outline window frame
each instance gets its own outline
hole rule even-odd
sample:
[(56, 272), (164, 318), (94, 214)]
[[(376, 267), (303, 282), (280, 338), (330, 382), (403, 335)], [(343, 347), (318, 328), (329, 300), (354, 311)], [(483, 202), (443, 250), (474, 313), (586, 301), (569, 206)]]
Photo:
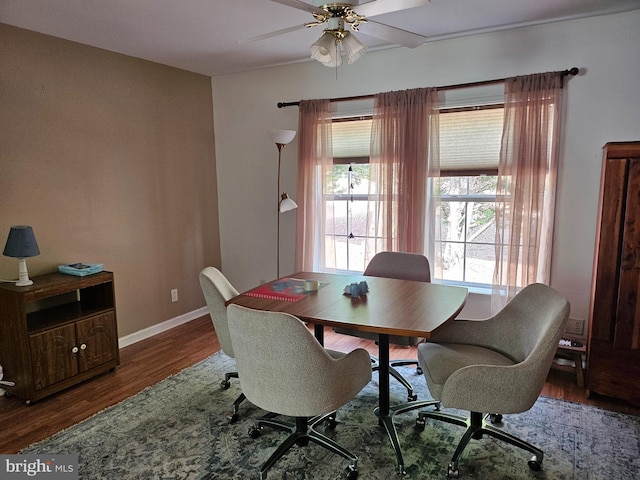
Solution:
[[(500, 159), (496, 159), (496, 167), (479, 169), (445, 169), (440, 171), (440, 177), (498, 176), (497, 161)], [(477, 105), (450, 107), (443, 107), (439, 109), (440, 116), (449, 113), (495, 109), (505, 109), (504, 102), (493, 102), (482, 105)], [(366, 201), (370, 198), (370, 194), (353, 194), (349, 193), (329, 194), (323, 193), (323, 200), (326, 205), (326, 201)], [(474, 194), (472, 195), (452, 195), (440, 196), (440, 202), (462, 201), (466, 203), (476, 201), (487, 202), (487, 196)], [(364, 157), (333, 157), (333, 165), (369, 164), (369, 156)], [(491, 284), (478, 283), (465, 281), (438, 279), (442, 283), (454, 285), (459, 285), (481, 290), (491, 288)], [(334, 118), (333, 123), (363, 120), (373, 120), (373, 115), (354, 115)], [(341, 237), (347, 239), (347, 256), (349, 249), (349, 239), (354, 238), (360, 238), (367, 242), (370, 237), (358, 235), (351, 236), (349, 231), (345, 236), (325, 233), (325, 237)], [(354, 272), (357, 270), (348, 270), (329, 268), (328, 270), (339, 272)], [(465, 251), (463, 271), (466, 267), (466, 252), (467, 244), (465, 231)], [(495, 203), (496, 195), (488, 196)], [(436, 243), (441, 243), (444, 239), (438, 239)], [(495, 242), (486, 244), (496, 246)], [(469, 224), (465, 224), (466, 231)]]

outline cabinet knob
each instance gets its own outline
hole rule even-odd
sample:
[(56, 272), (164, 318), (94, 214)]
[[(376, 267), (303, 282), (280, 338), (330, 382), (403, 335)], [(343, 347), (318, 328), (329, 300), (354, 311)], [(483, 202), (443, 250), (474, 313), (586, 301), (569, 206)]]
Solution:
[(77, 346), (74, 346), (71, 351), (72, 351), (73, 355), (74, 354), (78, 353), (79, 350)]
[(80, 349), (82, 350), (86, 350), (87, 346), (87, 345), (83, 343), (82, 345), (81, 343)]

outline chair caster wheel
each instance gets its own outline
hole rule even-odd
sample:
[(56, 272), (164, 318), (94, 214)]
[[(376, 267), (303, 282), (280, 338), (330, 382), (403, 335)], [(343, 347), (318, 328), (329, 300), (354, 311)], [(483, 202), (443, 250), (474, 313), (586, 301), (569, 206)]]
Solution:
[(261, 434), (260, 428), (255, 425), (253, 425), (249, 430), (249, 436), (253, 439), (254, 439), (258, 438)]
[(425, 418), (418, 418), (416, 421), (415, 426), (416, 430), (420, 431), (424, 431), (426, 423), (427, 422), (423, 419)]
[(333, 430), (337, 427), (338, 423), (334, 415), (333, 417), (328, 417), (326, 421), (326, 425), (328, 429)]
[(418, 375), (422, 375), (423, 373), (423, 371), (421, 367), (417, 367), (416, 370), (416, 374)]
[(239, 415), (240, 414), (231, 412), (227, 414), (227, 418), (229, 421), (229, 423), (234, 423), (238, 421), (239, 419)]
[(353, 466), (349, 466), (346, 471), (346, 479), (349, 480), (355, 480), (357, 479), (359, 474), (358, 470), (354, 467)]
[(407, 397), (407, 401), (409, 402), (416, 401), (418, 397), (417, 394), (409, 394)]
[(502, 422), (503, 418), (502, 414), (490, 414), (489, 417), (490, 422), (493, 424), (503, 423)]
[(222, 380), (220, 383), (220, 386), (222, 390), (227, 390), (230, 386), (230, 382), (226, 380)]
[(449, 464), (448, 466), (447, 477), (450, 478), (459, 478), (459, 471), (455, 465), (455, 468), (453, 464)]
[(536, 472), (541, 470), (541, 463), (536, 456), (534, 456), (528, 461), (528, 465), (531, 470)]

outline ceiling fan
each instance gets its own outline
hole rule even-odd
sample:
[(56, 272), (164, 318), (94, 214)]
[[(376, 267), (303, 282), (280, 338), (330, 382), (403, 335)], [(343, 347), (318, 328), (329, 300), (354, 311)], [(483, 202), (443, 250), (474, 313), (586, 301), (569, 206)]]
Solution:
[(332, 67), (341, 65), (342, 61), (340, 46), (344, 49), (349, 63), (353, 63), (366, 52), (367, 46), (356, 38), (348, 29), (379, 38), (398, 45), (414, 48), (424, 43), (427, 38), (421, 35), (375, 21), (370, 18), (375, 16), (425, 5), (430, 0), (374, 0), (363, 3), (356, 1), (345, 1), (337, 3), (326, 3), (326, 0), (314, 0), (312, 4), (297, 0), (271, 0), (271, 1), (311, 13), (315, 21), (242, 40), (238, 43), (247, 43), (262, 40), (308, 27), (325, 26), (322, 35), (310, 48), (312, 57), (326, 66)]

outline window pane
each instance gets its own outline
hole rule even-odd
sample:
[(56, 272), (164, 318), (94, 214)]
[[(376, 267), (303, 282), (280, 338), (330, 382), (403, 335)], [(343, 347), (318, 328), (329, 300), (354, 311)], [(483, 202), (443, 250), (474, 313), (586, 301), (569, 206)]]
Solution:
[(491, 284), (493, 277), (495, 262), (495, 246), (483, 244), (467, 244), (467, 252), (465, 275), (465, 281), (474, 283)]
[(345, 200), (339, 200), (335, 201), (326, 201), (326, 230), (327, 234), (333, 234), (341, 236), (348, 236), (348, 225), (347, 216), (348, 218), (347, 203)]
[(443, 280), (449, 280), (462, 282), (464, 279), (464, 244), (447, 242), (443, 242)]
[(350, 226), (350, 232), (355, 236), (364, 237), (366, 234), (367, 206), (368, 201), (356, 201), (358, 200), (349, 203), (351, 221)]
[(369, 164), (353, 164), (351, 174), (351, 194), (360, 194), (367, 195), (369, 188)]
[(489, 175), (480, 175), (476, 176), (465, 177), (469, 179), (469, 194), (474, 195), (478, 195), (482, 194), (487, 195), (495, 195), (497, 186), (497, 176)]
[(336, 194), (344, 194), (348, 193), (349, 187), (349, 174), (348, 169), (349, 165), (333, 165), (333, 176), (332, 180), (331, 191)]
[(467, 227), (468, 242), (494, 243), (495, 239), (495, 202), (468, 202), (470, 216)]
[(466, 195), (468, 192), (468, 177), (441, 177), (441, 193), (444, 195)]

